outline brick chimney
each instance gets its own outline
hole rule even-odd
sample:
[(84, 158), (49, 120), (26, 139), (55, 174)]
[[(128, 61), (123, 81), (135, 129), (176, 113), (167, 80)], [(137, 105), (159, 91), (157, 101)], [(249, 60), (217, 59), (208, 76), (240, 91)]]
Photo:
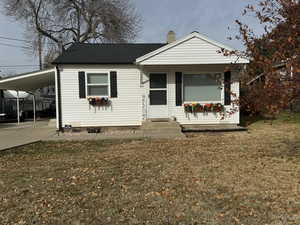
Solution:
[(176, 35), (174, 31), (169, 31), (167, 35), (167, 43), (169, 44), (176, 41)]

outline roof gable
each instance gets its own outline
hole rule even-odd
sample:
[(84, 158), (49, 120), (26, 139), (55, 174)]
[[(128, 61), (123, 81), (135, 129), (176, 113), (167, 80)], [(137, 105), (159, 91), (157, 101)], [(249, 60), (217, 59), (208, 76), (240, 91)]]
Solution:
[(141, 65), (162, 64), (160, 65), (175, 64), (221, 64), (226, 63), (248, 63), (248, 59), (241, 59), (235, 56), (225, 56), (219, 52), (222, 48), (231, 51), (234, 50), (230, 47), (222, 44), (196, 32), (194, 32), (181, 39), (160, 48), (137, 59), (136, 63)]

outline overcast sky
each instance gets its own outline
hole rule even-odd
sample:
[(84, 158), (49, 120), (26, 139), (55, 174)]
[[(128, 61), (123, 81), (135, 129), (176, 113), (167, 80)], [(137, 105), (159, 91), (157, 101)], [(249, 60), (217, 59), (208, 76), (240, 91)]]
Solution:
[[(166, 35), (169, 30), (174, 30), (178, 39), (194, 31), (198, 31), (213, 39), (238, 49), (242, 48), (241, 42), (236, 41), (230, 41), (226, 39), (237, 32), (234, 23), (235, 19), (242, 19), (252, 26), (257, 32), (261, 31), (260, 27), (256, 24), (254, 18), (250, 17), (241, 18), (241, 12), (245, 6), (254, 2), (256, 0), (132, 0), (136, 5), (138, 12), (142, 18), (142, 29), (136, 42), (166, 42)], [(2, 66), (31, 65), (38, 65), (36, 57), (31, 56), (25, 53), (21, 48), (15, 47), (9, 47), (1, 45), (2, 44), (23, 45), (22, 42), (17, 42), (0, 39), (0, 76), (4, 73), (11, 72), (24, 72), (38, 69), (38, 66), (32, 66), (12, 67), (8, 68)], [(12, 19), (0, 14), (0, 37), (2, 36), (22, 39), (25, 31), (24, 25), (14, 22)], [(231, 29), (227, 30), (229, 26)]]

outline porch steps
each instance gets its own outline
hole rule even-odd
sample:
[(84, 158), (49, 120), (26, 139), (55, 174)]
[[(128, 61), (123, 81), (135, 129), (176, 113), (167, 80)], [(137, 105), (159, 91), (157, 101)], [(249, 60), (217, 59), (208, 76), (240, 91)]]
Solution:
[(169, 139), (178, 138), (186, 138), (186, 136), (181, 132), (182, 128), (181, 127), (177, 122), (173, 121), (166, 121), (160, 120), (162, 121), (145, 121), (142, 126), (141, 128), (143, 132), (144, 137), (155, 138), (159, 138), (166, 139), (171, 138)]
[(219, 125), (182, 125), (182, 131), (183, 133), (194, 132), (226, 132), (243, 131), (247, 131), (249, 130), (245, 127), (240, 126), (236, 125), (223, 125), (217, 124)]

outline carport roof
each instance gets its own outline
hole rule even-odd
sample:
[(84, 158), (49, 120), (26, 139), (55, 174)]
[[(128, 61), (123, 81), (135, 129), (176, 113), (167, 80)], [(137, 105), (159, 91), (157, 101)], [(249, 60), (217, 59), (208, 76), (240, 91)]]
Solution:
[(19, 74), (15, 76), (12, 76), (0, 79), (0, 89), (8, 90), (12, 90), (23, 91), (29, 92), (37, 90), (37, 89), (52, 85), (55, 85), (55, 68), (50, 69), (35, 71), (27, 73)]

